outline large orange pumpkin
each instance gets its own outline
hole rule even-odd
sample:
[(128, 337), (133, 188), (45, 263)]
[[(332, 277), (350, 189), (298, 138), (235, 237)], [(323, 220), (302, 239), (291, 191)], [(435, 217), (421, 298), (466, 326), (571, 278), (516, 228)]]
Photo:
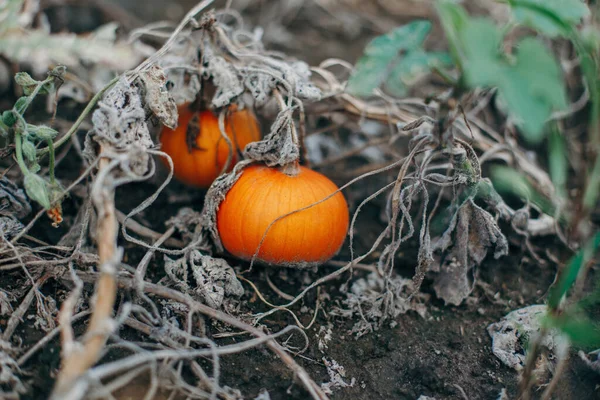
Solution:
[(348, 207), (345, 199), (341, 192), (320, 203), (277, 220), (280, 217), (320, 201), (337, 191), (338, 187), (324, 175), (301, 166), (292, 174), (286, 174), (279, 169), (255, 164), (244, 169), (239, 179), (228, 192), (217, 213), (217, 226), (220, 238), (225, 249), (236, 257), (249, 261), (259, 248), (256, 260), (267, 264), (300, 267), (322, 264), (336, 254), (343, 243), (348, 229), (349, 222)]
[[(180, 106), (179, 111), (178, 127), (174, 130), (164, 127), (161, 133), (160, 139), (163, 151), (171, 156), (174, 164), (174, 176), (186, 185), (208, 188), (221, 172), (227, 160), (229, 152), (229, 146), (221, 134), (218, 123), (218, 116), (208, 110), (195, 113), (191, 111), (188, 106)], [(230, 170), (238, 159), (238, 150), (242, 150), (249, 143), (260, 139), (260, 130), (255, 117), (249, 109), (238, 110), (232, 107), (225, 121), (225, 131), (233, 145), (232, 161), (230, 165)], [(197, 133), (191, 152), (188, 144), (188, 127), (192, 135)], [(198, 114), (198, 119), (193, 121), (194, 114)], [(190, 127), (191, 121), (198, 126)]]

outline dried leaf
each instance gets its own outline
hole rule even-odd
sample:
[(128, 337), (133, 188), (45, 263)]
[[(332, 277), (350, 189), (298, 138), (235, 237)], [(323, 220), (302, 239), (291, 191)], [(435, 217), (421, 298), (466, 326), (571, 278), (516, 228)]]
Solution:
[(167, 79), (164, 70), (157, 65), (153, 65), (150, 69), (141, 74), (141, 78), (144, 83), (146, 91), (145, 101), (155, 116), (166, 126), (174, 130), (177, 126), (178, 114), (177, 105), (172, 97), (166, 88)]
[(5, 176), (0, 179), (0, 216), (13, 217), (18, 220), (23, 218), (31, 212), (31, 207), (24, 192)]
[(233, 297), (238, 298), (242, 296), (244, 292), (242, 285), (238, 280), (233, 269), (228, 264), (225, 260), (203, 255), (199, 251), (194, 251), (190, 257), (190, 263), (192, 268), (194, 279), (197, 285), (195, 291), (202, 299), (204, 303), (214, 308), (219, 308), (223, 305), (226, 298)]
[(26, 63), (33, 66), (35, 74), (41, 74), (46, 72), (49, 66), (56, 64), (65, 65), (69, 67), (78, 67), (82, 62), (101, 65), (112, 70), (123, 71), (135, 67), (141, 59), (140, 55), (135, 52), (134, 47), (125, 42), (119, 43), (103, 35), (80, 36), (69, 33), (50, 34), (42, 30), (29, 30), (25, 33), (19, 30), (12, 30), (1, 37), (0, 44), (0, 53), (13, 62)]
[[(19, 398), (19, 393), (25, 393), (26, 389), (19, 377), (21, 373), (19, 366), (13, 357), (15, 353), (10, 343), (0, 339), (0, 394), (7, 395), (7, 398)], [(6, 387), (9, 391), (7, 393), (1, 390)]]
[[(94, 140), (99, 143), (105, 143), (116, 149), (128, 151), (129, 155), (128, 163), (126, 167), (138, 176), (142, 176), (147, 172), (149, 163), (149, 156), (146, 150), (154, 146), (146, 121), (146, 114), (143, 107), (138, 87), (129, 84), (126, 78), (122, 78), (105, 96), (98, 104), (98, 108), (93, 114), (92, 118), (93, 126), (92, 135)], [(90, 158), (89, 163), (95, 156), (92, 141), (86, 139), (84, 154)]]
[(437, 243), (434, 248), (444, 253), (444, 261), (435, 279), (434, 286), (437, 295), (444, 300), (446, 304), (459, 305), (472, 292), (473, 286), (472, 270), (480, 264), (486, 256), (490, 248), (494, 248), (494, 257), (497, 258), (508, 253), (508, 242), (498, 227), (492, 215), (475, 204), (472, 199), (467, 199), (459, 209), (454, 216), (449, 226)]
[[(512, 311), (499, 321), (488, 326), (487, 330), (492, 339), (492, 350), (494, 355), (503, 363), (509, 367), (519, 371), (523, 369), (526, 359), (526, 350), (528, 342), (536, 335), (540, 332), (542, 320), (548, 308), (544, 305), (532, 305), (524, 308)], [(551, 330), (541, 343), (551, 351), (554, 351), (557, 343), (560, 339), (557, 330)]]
[[(12, 239), (16, 235), (21, 232), (24, 227), (22, 223), (12, 217), (2, 216), (0, 219), (0, 235), (3, 239), (8, 240)], [(0, 304), (0, 315), (2, 315), (2, 304)], [(0, 291), (0, 298), (2, 293)], [(0, 299), (0, 303), (3, 301)]]
[(212, 100), (213, 107), (219, 108), (230, 104), (233, 99), (243, 93), (244, 87), (236, 69), (222, 57), (215, 55), (209, 45), (203, 55), (203, 62), (206, 66), (207, 73), (210, 74), (217, 89)]

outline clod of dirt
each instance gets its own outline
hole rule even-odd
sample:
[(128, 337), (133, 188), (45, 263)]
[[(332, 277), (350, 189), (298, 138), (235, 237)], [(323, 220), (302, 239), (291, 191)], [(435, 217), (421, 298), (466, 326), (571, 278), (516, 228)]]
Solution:
[[(508, 314), (498, 322), (489, 325), (487, 329), (492, 339), (492, 350), (494, 355), (506, 365), (518, 371), (522, 370), (525, 364), (526, 356), (525, 351), (527, 344), (540, 332), (540, 319), (546, 312), (547, 307), (544, 305), (534, 305), (513, 311)], [(551, 353), (550, 358), (557, 347), (561, 338), (556, 331), (551, 331), (545, 337), (542, 343)]]

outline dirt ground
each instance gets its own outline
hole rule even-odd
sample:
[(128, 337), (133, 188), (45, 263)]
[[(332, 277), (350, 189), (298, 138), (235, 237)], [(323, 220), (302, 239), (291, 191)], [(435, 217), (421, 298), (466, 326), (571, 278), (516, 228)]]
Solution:
[[(516, 397), (518, 373), (502, 364), (492, 353), (490, 336), (485, 328), (514, 309), (544, 302), (546, 291), (555, 278), (555, 265), (539, 266), (518, 246), (520, 238), (514, 235), (510, 256), (496, 260), (489, 256), (478, 271), (483, 286), (478, 286), (467, 303), (459, 307), (447, 306), (435, 297), (431, 281), (425, 280), (422, 291), (430, 296), (425, 317), (412, 311), (357, 339), (350, 331), (354, 321), (329, 314), (345, 298), (338, 288), (351, 277), (347, 275), (322, 287), (319, 293), (327, 295), (311, 328), (306, 331), (310, 342), (308, 350), (295, 358), (318, 383), (330, 381), (324, 362), (334, 360), (345, 369), (345, 383), (353, 382), (353, 387), (333, 388), (332, 399), (416, 399), (422, 395), (439, 399), (496, 399), (504, 388), (511, 399)], [(353, 63), (371, 37), (416, 16), (426, 16), (427, 12), (417, 8), (380, 15), (380, 24), (374, 17), (385, 8), (369, 8), (371, 24), (351, 17), (357, 9), (347, 6), (336, 16), (324, 0), (317, 9), (322, 19), (311, 19), (316, 6), (304, 7), (299, 1), (271, 2), (240, 2), (249, 23), (263, 25), (266, 44), (313, 64), (337, 56)], [(221, 358), (221, 382), (240, 391), (251, 400), (265, 388), (272, 399), (307, 399), (306, 392), (276, 356), (262, 347), (239, 354)], [(204, 193), (172, 182), (150, 210), (140, 214), (140, 220), (158, 231), (164, 231), (164, 222), (184, 204), (200, 209)], [(591, 371), (573, 353), (562, 381), (553, 398), (564, 400), (600, 399), (600, 376)], [(257, 284), (270, 301), (276, 304), (285, 303), (264, 283), (267, 273), (282, 292), (297, 294), (308, 278), (314, 280), (333, 268), (325, 265), (318, 272), (276, 271), (258, 266), (244, 276)], [(22, 368), (34, 390), (22, 399), (43, 399), (54, 379), (53, 372), (59, 364), (59, 344), (57, 337)], [(111, 15), (130, 25), (165, 17), (176, 21), (195, 1), (164, 2), (157, 0), (145, 1), (143, 6), (132, 0), (120, 2), (128, 13)], [(130, 185), (117, 191), (117, 208), (126, 213), (156, 190), (156, 182)], [(357, 228), (357, 235), (368, 239), (379, 234), (384, 227), (378, 220), (379, 208), (371, 206)], [(415, 267), (416, 244), (409, 243), (396, 261), (402, 276), (411, 277)], [(56, 243), (66, 232), (66, 228), (55, 228), (39, 223), (30, 234), (49, 243)], [(292, 309), (300, 315), (302, 324), (310, 323), (317, 301), (317, 294), (313, 289), (303, 303)], [(250, 313), (266, 310), (249, 286), (243, 285), (246, 293), (241, 300), (242, 311)], [(25, 346), (33, 344), (44, 335), (24, 322), (17, 331)], [(119, 399), (138, 399), (145, 391), (148, 382), (140, 381), (119, 392)], [(274, 330), (294, 322), (286, 313), (276, 313), (263, 322)], [(158, 280), (162, 275), (163, 255), (155, 255), (149, 267), (149, 279)], [(58, 167), (57, 174), (67, 181), (79, 175), (67, 158)], [(67, 223), (84, 200), (75, 195), (66, 201), (64, 207)], [(65, 297), (63, 282), (49, 282), (43, 288), (57, 298)], [(121, 239), (130, 266), (144, 255)], [(323, 335), (321, 327), (332, 327), (331, 339), (322, 350), (318, 345)], [(209, 334), (228, 332), (223, 326), (206, 321)], [(282, 34), (303, 38), (297, 42), (274, 39)], [(90, 25), (105, 22), (107, 15), (93, 19), (93, 13), (88, 15)], [(120, 336), (133, 340), (139, 338), (125, 327)], [(217, 340), (219, 344), (236, 343), (236, 336)], [(367, 272), (356, 270), (353, 278), (364, 277)], [(120, 301), (127, 299), (130, 293), (120, 293)], [(86, 325), (75, 324), (81, 335)], [(244, 271), (247, 265), (231, 260)], [(343, 250), (338, 259), (349, 259)], [(535, 243), (543, 248), (553, 243)], [(119, 353), (108, 352), (106, 360)], [(277, 11), (279, 19), (268, 19)], [(156, 398), (168, 398), (164, 392)], [(297, 335), (290, 340), (300, 343)], [(365, 238), (363, 248), (370, 242)]]

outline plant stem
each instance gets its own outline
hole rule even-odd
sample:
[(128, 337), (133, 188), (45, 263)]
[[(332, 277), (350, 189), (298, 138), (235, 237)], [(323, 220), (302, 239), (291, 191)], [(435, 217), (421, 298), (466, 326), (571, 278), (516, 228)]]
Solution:
[[(113, 87), (119, 80), (121, 76), (117, 76), (111, 81), (95, 95), (90, 101), (86, 107), (78, 118), (66, 134), (54, 143), (54, 149), (59, 147), (69, 140), (72, 135), (77, 131), (79, 127), (95, 106), (96, 104), (106, 91)], [(50, 146), (45, 148), (37, 150), (38, 157), (44, 155), (50, 152)]]
[(597, 201), (600, 190), (600, 154), (597, 154), (594, 166), (588, 180), (587, 186), (584, 193), (583, 202), (584, 209), (587, 211), (591, 210), (594, 208)]
[(47, 142), (48, 143), (49, 153), (49, 167), (50, 181), (53, 186), (56, 182), (55, 177), (55, 151), (53, 142), (50, 138)]
[(16, 159), (19, 166), (24, 176), (25, 176), (30, 173), (31, 173), (25, 162), (23, 158), (22, 149), (22, 137), (20, 133), (19, 132), (15, 132), (15, 149)]
[(21, 110), (14, 110), (21, 115), (23, 115), (33, 100), (37, 95), (41, 89), (44, 85), (50, 82), (54, 79), (53, 77), (49, 77), (43, 81), (39, 82), (31, 94), (27, 97), (27, 101), (24, 104)]

